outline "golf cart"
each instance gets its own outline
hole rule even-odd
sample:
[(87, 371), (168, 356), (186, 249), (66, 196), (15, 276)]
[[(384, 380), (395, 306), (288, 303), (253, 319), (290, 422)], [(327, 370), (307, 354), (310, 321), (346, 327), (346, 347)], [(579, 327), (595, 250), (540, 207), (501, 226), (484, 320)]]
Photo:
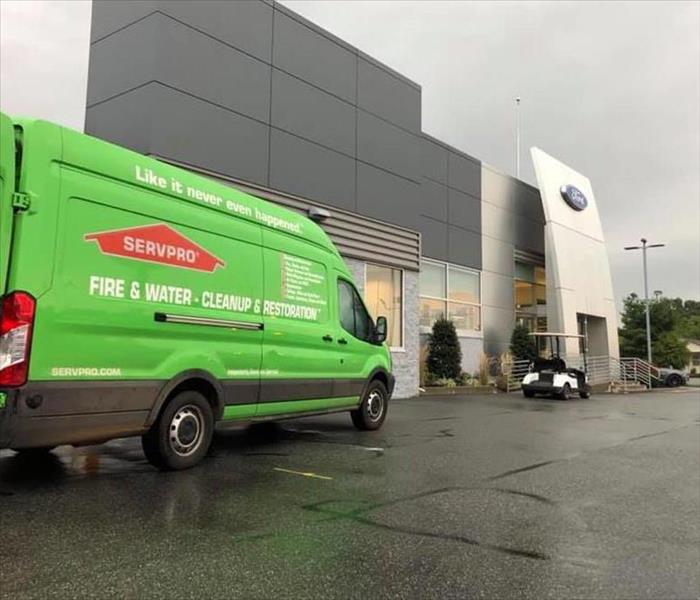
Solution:
[(544, 332), (535, 332), (529, 334), (534, 337), (549, 338), (550, 358), (537, 358), (531, 363), (529, 371), (524, 377), (521, 385), (524, 396), (533, 397), (537, 394), (552, 396), (564, 400), (569, 400), (573, 394), (577, 393), (582, 398), (590, 398), (591, 388), (587, 381), (586, 343), (583, 348), (583, 370), (575, 368), (568, 368), (561, 356), (560, 347), (560, 339), (565, 338), (573, 338), (584, 339), (584, 335)]

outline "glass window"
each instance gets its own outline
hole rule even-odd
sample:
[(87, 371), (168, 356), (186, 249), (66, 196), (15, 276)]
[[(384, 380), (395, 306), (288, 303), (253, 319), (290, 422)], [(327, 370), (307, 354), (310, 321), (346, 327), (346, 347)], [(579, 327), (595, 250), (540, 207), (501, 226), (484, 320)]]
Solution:
[(349, 283), (339, 279), (338, 285), (339, 301), (339, 310), (341, 325), (344, 330), (354, 334), (355, 328), (355, 318), (353, 294), (353, 290)]
[(542, 285), (535, 285), (534, 288), (536, 304), (541, 305), (546, 305), (546, 287)]
[(421, 269), (419, 282), (421, 295), (442, 298), (446, 298), (446, 280), (445, 265), (440, 265), (423, 261), (421, 264)]
[(338, 280), (338, 286), (340, 319), (342, 328), (355, 337), (364, 341), (369, 341), (373, 330), (373, 323), (358, 294), (354, 287), (349, 282), (342, 280)]
[(357, 292), (353, 289), (354, 301), (355, 325), (355, 337), (365, 341), (369, 341), (373, 326), (371, 319), (360, 298)]
[(431, 327), (434, 322), (447, 314), (446, 307), (446, 301), (426, 298), (420, 298), (420, 326)]
[(444, 263), (438, 263), (430, 261), (421, 261), (420, 288), (420, 326), (425, 327), (431, 327), (436, 320), (442, 317), (452, 320), (457, 330), (466, 331), (480, 330), (480, 273)]
[(534, 267), (534, 280), (536, 284), (542, 285), (546, 285), (546, 270), (542, 267)]
[(449, 319), (453, 321), (456, 329), (471, 330), (480, 330), (479, 316), (479, 307), (473, 305), (450, 302), (448, 304), (448, 311)]
[(477, 273), (466, 271), (450, 266), (448, 275), (449, 287), (449, 300), (476, 304), (480, 303), (479, 276)]
[(402, 278), (403, 274), (401, 270), (369, 264), (366, 264), (365, 302), (370, 313), (375, 320), (380, 316), (386, 317), (388, 325), (387, 342), (390, 347), (398, 348), (403, 346), (402, 334), (403, 324), (403, 285)]
[(535, 302), (533, 284), (522, 281), (515, 281), (515, 302), (517, 310), (527, 310), (534, 306)]
[(528, 263), (524, 263), (516, 260), (515, 265), (515, 278), (519, 280), (530, 282), (535, 282), (535, 267)]

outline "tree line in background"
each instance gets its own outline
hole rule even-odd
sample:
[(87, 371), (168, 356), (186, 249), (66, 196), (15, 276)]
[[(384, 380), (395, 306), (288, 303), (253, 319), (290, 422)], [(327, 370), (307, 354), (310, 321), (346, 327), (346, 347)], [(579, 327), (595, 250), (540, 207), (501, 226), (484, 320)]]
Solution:
[[(657, 366), (664, 367), (670, 366), (681, 369), (688, 364), (689, 353), (686, 346), (686, 339), (700, 339), (700, 301), (688, 300), (660, 296), (650, 300), (650, 312), (652, 351), (652, 359)], [(645, 308), (645, 301), (633, 293), (625, 298), (621, 320), (623, 325), (619, 330), (620, 356), (647, 359)]]

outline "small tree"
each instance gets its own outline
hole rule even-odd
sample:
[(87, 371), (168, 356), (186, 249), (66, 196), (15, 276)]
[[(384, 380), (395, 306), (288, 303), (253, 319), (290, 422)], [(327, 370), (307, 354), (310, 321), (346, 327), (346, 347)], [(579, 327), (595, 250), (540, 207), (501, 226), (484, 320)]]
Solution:
[(461, 349), (454, 324), (446, 319), (440, 318), (433, 325), (429, 340), (429, 347), (427, 363), (429, 371), (437, 378), (443, 378), (457, 380), (461, 375), (461, 362), (462, 356)]
[(689, 353), (685, 342), (681, 339), (673, 332), (667, 332), (660, 335), (658, 339), (653, 344), (652, 350), (654, 363), (660, 367), (665, 367), (670, 366), (677, 369), (684, 369), (688, 363)]
[(537, 356), (537, 350), (533, 337), (529, 335), (529, 329), (523, 324), (516, 324), (513, 330), (511, 338), (510, 349), (512, 355), (515, 360), (526, 360), (533, 361)]

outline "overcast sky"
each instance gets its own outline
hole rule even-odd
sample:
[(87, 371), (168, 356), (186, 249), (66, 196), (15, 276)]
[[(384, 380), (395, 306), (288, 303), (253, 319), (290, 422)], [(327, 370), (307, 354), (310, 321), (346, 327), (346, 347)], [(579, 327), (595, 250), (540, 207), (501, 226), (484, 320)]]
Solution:
[[(606, 235), (616, 295), (619, 299), (631, 291), (641, 292), (641, 255), (620, 250), (644, 237), (669, 244), (667, 248), (649, 251), (650, 286), (672, 296), (700, 299), (700, 2), (538, 2), (356, 1), (284, 0), (284, 4), (419, 83), (423, 91), (423, 130), (506, 172), (514, 173), (514, 97), (522, 96), (523, 179), (536, 183), (527, 147), (537, 146), (587, 175), (592, 180)], [(83, 127), (91, 9), (89, 2), (19, 1), (0, 1), (0, 107), (4, 112), (44, 117), (79, 129)]]

